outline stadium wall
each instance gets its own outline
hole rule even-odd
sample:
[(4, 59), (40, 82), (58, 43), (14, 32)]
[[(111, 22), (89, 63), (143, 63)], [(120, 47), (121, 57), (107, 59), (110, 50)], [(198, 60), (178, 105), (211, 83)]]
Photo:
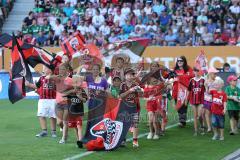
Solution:
[[(195, 59), (202, 49), (205, 53), (207, 57), (208, 61), (210, 67), (214, 66), (215, 67), (222, 67), (222, 65), (226, 62), (227, 62), (238, 72), (240, 72), (240, 48), (236, 46), (219, 46), (213, 47), (215, 46), (197, 47), (164, 47), (154, 46), (151, 46), (147, 47), (142, 56), (146, 58), (144, 59), (149, 62), (156, 60), (167, 67), (173, 68), (171, 67), (173, 67), (175, 63), (175, 59), (179, 56), (184, 55), (187, 57), (188, 62), (190, 66), (193, 66), (194, 64)], [(9, 71), (10, 63), (10, 50), (5, 49), (5, 70)], [(47, 47), (49, 48), (44, 48), (52, 52), (56, 53), (62, 50), (61, 49), (60, 47)], [(35, 70), (41, 71), (43, 67), (39, 66), (36, 66)], [(0, 62), (0, 66), (2, 66), (1, 61), (2, 63), (1, 59)], [(0, 60), (2, 57), (0, 55)]]

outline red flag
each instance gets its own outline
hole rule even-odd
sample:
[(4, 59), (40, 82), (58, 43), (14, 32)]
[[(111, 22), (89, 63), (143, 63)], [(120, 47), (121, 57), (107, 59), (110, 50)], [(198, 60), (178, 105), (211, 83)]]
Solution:
[(13, 34), (12, 39), (12, 49), (11, 56), (12, 64), (11, 73), (8, 91), (9, 99), (12, 103), (14, 103), (20, 100), (25, 97), (26, 92), (25, 91), (25, 79), (26, 79), (31, 82), (32, 82), (32, 76), (24, 55), (17, 40), (15, 36)]
[(70, 37), (63, 42), (61, 43), (61, 47), (65, 55), (66, 54), (70, 56), (70, 57), (78, 51), (83, 48), (85, 41), (82, 35), (78, 32), (77, 32), (73, 34), (74, 35)]
[(178, 92), (177, 99), (177, 103), (175, 107), (176, 110), (178, 110), (182, 107), (184, 103), (187, 98), (187, 95), (188, 91), (187, 86), (186, 88), (183, 84), (179, 83), (178, 84)]
[[(102, 62), (103, 57), (100, 51), (96, 45), (92, 44), (86, 44), (81, 50), (80, 52), (81, 54), (78, 58), (79, 63), (77, 65), (81, 64), (83, 65), (85, 69), (90, 70), (91, 70), (92, 66), (95, 64), (99, 64), (101, 67), (103, 64), (103, 60)], [(75, 68), (74, 66), (73, 68)]]
[(106, 105), (104, 118), (108, 118), (115, 119), (117, 118), (117, 114), (119, 109), (119, 106), (121, 102), (121, 100), (116, 98), (108, 97), (106, 101)]

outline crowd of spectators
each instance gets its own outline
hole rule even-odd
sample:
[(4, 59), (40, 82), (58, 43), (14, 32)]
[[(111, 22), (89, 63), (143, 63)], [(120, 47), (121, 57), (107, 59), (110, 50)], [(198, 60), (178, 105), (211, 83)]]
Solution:
[(8, 16), (8, 15), (12, 8), (15, 0), (0, 0), (0, 27), (1, 29), (5, 20)]
[(112, 43), (118, 40), (125, 40), (132, 37), (147, 37), (151, 39), (151, 45), (166, 46), (193, 46), (216, 45), (240, 45), (240, 0), (149, 0), (122, 1), (114, 0), (101, 0), (100, 2), (95, 0), (86, 1), (82, 0), (36, 0), (35, 7), (23, 21), (22, 30), (18, 32), (18, 36), (22, 37), (26, 41), (30, 43), (34, 43), (41, 46), (51, 46), (58, 45), (78, 29), (85, 37), (87, 42), (93, 42), (99, 46), (101, 46), (107, 43)]

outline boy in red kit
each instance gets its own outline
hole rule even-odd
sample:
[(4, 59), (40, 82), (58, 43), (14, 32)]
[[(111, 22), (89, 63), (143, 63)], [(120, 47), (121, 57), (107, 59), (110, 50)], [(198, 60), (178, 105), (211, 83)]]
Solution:
[(42, 130), (38, 135), (37, 133), (36, 137), (46, 137), (48, 133), (47, 130), (47, 122), (46, 118), (50, 118), (51, 131), (51, 135), (53, 138), (57, 137), (56, 132), (56, 114), (55, 110), (56, 102), (55, 97), (56, 99), (56, 86), (54, 82), (48, 78), (52, 73), (52, 71), (46, 67), (44, 66), (43, 70), (44, 74), (44, 75), (40, 77), (39, 81), (35, 84), (32, 84), (26, 81), (26, 86), (35, 89), (37, 89), (37, 91), (39, 95), (38, 107), (38, 111), (37, 116), (39, 117), (40, 125)]
[(140, 109), (137, 104), (139, 104), (139, 93), (141, 93), (142, 92), (140, 88), (135, 82), (135, 73), (133, 69), (129, 68), (127, 68), (124, 73), (125, 77), (125, 82), (122, 82), (122, 83), (120, 87), (120, 93), (119, 97), (121, 98), (128, 103), (129, 103), (134, 106), (136, 106), (136, 111), (135, 113), (131, 115), (133, 130), (133, 147), (139, 147), (138, 140), (138, 128)]
[[(202, 110), (203, 105), (204, 101), (205, 84), (204, 86), (205, 81), (201, 75), (202, 75), (201, 71), (198, 68), (194, 67), (194, 69), (193, 69), (195, 77), (191, 79), (188, 88), (189, 92), (188, 94), (189, 100), (193, 110), (194, 114), (194, 132), (195, 130), (194, 136), (197, 136), (198, 132), (198, 120), (199, 120), (201, 128), (203, 132), (201, 133), (204, 133), (203, 125)], [(186, 102), (186, 106), (187, 104), (189, 102)]]
[(212, 119), (212, 123), (214, 134), (212, 140), (224, 140), (224, 126), (225, 118), (224, 116), (226, 112), (227, 100), (227, 96), (225, 92), (221, 90), (224, 84), (224, 81), (220, 78), (216, 78), (214, 82), (215, 84), (216, 90), (211, 90), (210, 93), (212, 96), (212, 103), (211, 107)]

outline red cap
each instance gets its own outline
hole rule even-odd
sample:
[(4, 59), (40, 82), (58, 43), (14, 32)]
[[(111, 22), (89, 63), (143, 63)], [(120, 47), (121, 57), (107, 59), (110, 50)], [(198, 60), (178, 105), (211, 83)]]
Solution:
[(230, 83), (231, 81), (235, 81), (239, 78), (238, 77), (234, 75), (230, 75), (229, 77), (228, 75), (227, 82)]

